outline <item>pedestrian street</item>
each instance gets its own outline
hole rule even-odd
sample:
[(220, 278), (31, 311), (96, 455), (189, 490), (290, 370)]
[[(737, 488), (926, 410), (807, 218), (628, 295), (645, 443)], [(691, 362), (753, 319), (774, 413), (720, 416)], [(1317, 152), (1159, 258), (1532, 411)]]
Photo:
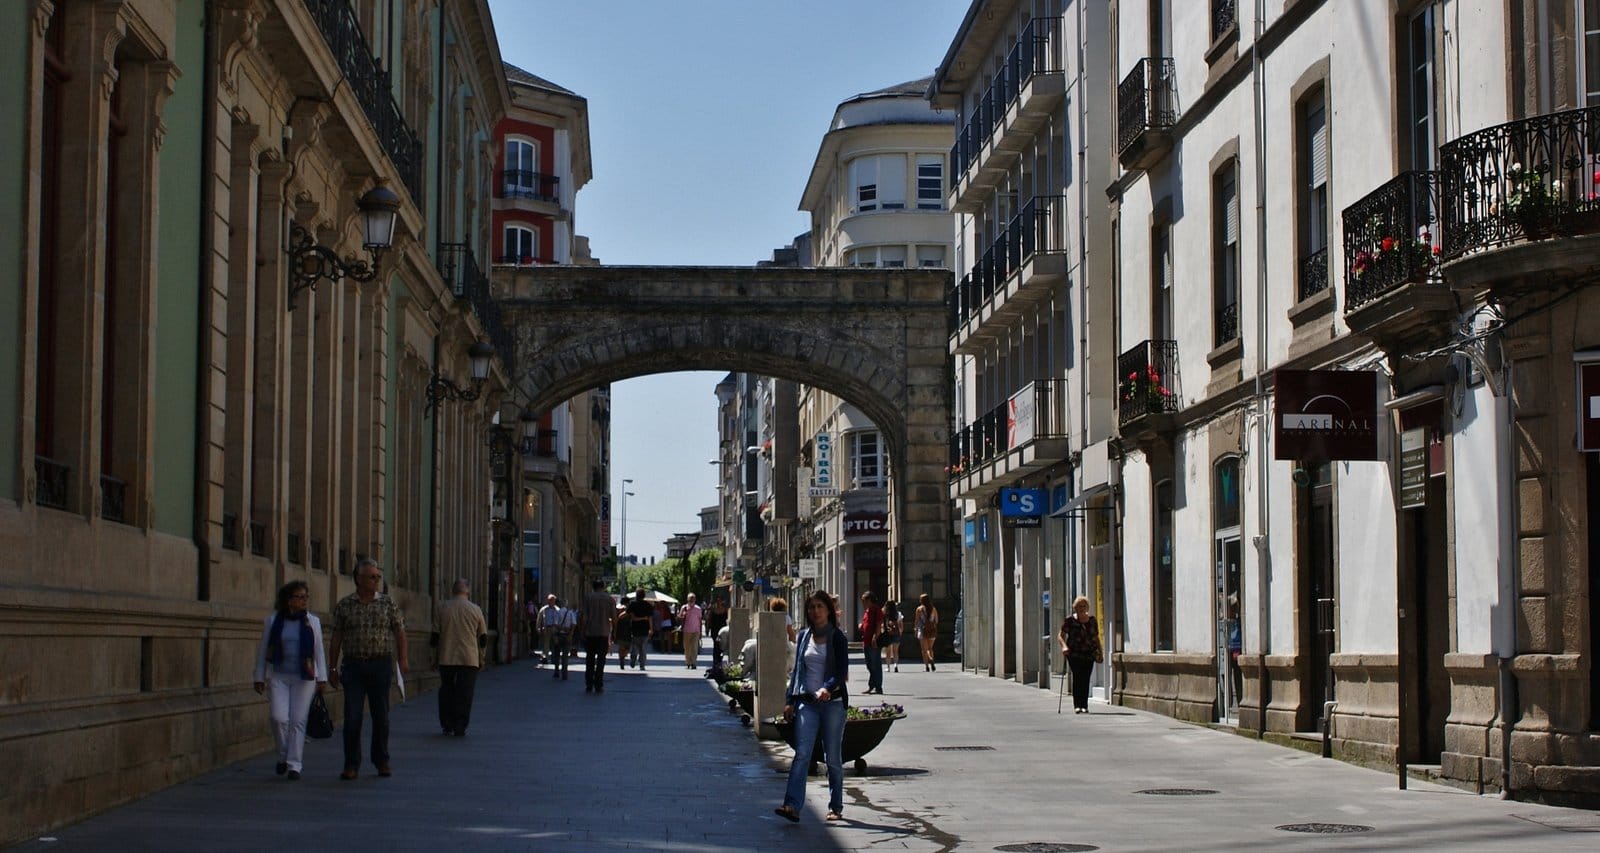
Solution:
[[(866, 776), (846, 768), (844, 821), (825, 825), (826, 777), (813, 775), (800, 824), (790, 824), (771, 812), (781, 802), (790, 749), (759, 743), (699, 670), (688, 670), (677, 655), (655, 655), (646, 671), (608, 669), (604, 694), (585, 694), (581, 671), (565, 682), (525, 660), (483, 671), (466, 737), (440, 734), (435, 693), (414, 696), (394, 709), (391, 748), (394, 777), (342, 781), (339, 737), (307, 744), (304, 779), (292, 783), (274, 774), (271, 753), (252, 757), (11, 849), (26, 851), (440, 851), (694, 851), (1291, 850), (1594, 850), (1600, 841), (1600, 814), (1506, 801), (1417, 781), (1399, 792), (1395, 776), (1151, 714), (1094, 703), (1088, 716), (1058, 712), (1058, 693), (961, 672), (955, 664), (886, 673), (884, 701), (902, 705), (907, 714), (866, 757)], [(1294, 824), (1364, 830), (1324, 835), (1278, 829)], [(859, 656), (852, 664), (852, 686), (866, 683)], [(854, 705), (879, 701), (851, 693)]]

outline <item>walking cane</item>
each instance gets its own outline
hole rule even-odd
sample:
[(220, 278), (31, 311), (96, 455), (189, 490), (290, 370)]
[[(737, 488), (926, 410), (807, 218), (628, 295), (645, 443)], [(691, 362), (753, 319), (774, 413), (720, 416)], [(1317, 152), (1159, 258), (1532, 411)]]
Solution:
[(1064, 691), (1067, 678), (1067, 669), (1064, 655), (1064, 668), (1060, 678), (1060, 685), (1058, 689), (1058, 715), (1062, 714), (1062, 706), (1064, 698)]

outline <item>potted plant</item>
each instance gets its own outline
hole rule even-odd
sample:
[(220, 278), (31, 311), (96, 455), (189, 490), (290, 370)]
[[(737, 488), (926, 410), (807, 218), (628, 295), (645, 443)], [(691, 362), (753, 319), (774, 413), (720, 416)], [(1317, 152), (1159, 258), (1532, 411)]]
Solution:
[[(864, 756), (881, 743), (894, 722), (907, 716), (902, 705), (885, 702), (878, 705), (866, 706), (850, 706), (846, 708), (846, 719), (841, 746), (841, 762), (853, 763), (857, 775), (864, 775), (867, 767)], [(779, 716), (767, 721), (777, 728), (780, 735), (791, 748), (796, 748), (794, 725)], [(822, 763), (824, 756), (819, 742), (813, 749), (810, 762), (813, 766)]]
[(1520, 162), (1512, 162), (1507, 169), (1508, 192), (1501, 211), (1505, 216), (1518, 224), (1527, 238), (1531, 240), (1543, 239), (1553, 234), (1560, 205), (1561, 181), (1553, 179), (1547, 183), (1543, 174), (1534, 170), (1525, 170)]
[(1120, 397), (1124, 404), (1142, 405), (1148, 411), (1165, 411), (1166, 403), (1174, 397), (1174, 392), (1164, 384), (1160, 373), (1154, 365), (1147, 365), (1143, 368), (1130, 371), (1121, 384)]
[(755, 685), (753, 681), (739, 679), (726, 681), (721, 684), (720, 688), (723, 693), (729, 696), (728, 707), (730, 712), (742, 711), (742, 720), (747, 724), (754, 710)]

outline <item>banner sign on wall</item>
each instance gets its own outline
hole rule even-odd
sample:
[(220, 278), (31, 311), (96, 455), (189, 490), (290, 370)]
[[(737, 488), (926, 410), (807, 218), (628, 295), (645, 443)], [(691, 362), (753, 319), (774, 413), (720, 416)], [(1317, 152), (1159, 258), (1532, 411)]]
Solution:
[(1035, 388), (1030, 384), (1008, 399), (1008, 447), (1017, 448), (1033, 440), (1036, 434), (1035, 425)]
[(1578, 447), (1579, 451), (1600, 452), (1600, 362), (1578, 363), (1578, 412), (1579, 416)]
[(827, 432), (818, 432), (815, 437), (814, 443), (815, 459), (815, 465), (813, 485), (821, 489), (831, 489), (835, 486), (832, 476), (831, 435)]
[(1335, 460), (1378, 461), (1379, 405), (1378, 401), (1379, 373), (1370, 371), (1301, 370), (1280, 369), (1275, 372), (1274, 409), (1274, 458), (1281, 460), (1330, 461)]

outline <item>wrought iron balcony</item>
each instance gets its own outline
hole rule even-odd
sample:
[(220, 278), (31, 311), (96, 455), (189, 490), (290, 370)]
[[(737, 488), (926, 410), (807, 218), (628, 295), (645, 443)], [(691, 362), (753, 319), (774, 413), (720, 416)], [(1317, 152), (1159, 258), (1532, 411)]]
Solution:
[(127, 485), (125, 481), (110, 475), (102, 474), (100, 478), (101, 494), (101, 503), (100, 514), (103, 519), (121, 523), (126, 521), (126, 507)]
[(548, 202), (559, 202), (559, 177), (534, 171), (516, 170), (503, 170), (500, 179), (501, 197), (529, 199)]
[(349, 87), (360, 104), (378, 139), (415, 203), (421, 205), (423, 197), (421, 192), (422, 144), (405, 120), (392, 95), (392, 79), (370, 50), (359, 21), (347, 0), (303, 0), (344, 76), (343, 83)]
[(1300, 301), (1306, 300), (1326, 290), (1329, 285), (1328, 260), (1328, 249), (1324, 247), (1313, 252), (1302, 258), (1299, 264), (1297, 279), (1297, 296)]
[(1009, 108), (1015, 103), (1028, 84), (1037, 75), (1063, 71), (1053, 46), (1060, 42), (1062, 21), (1060, 17), (1034, 18), (1024, 28), (985, 92), (974, 107), (965, 126), (958, 131), (955, 144), (951, 149), (950, 166), (952, 186), (956, 186), (975, 162), (983, 145), (1001, 125)]
[[(1037, 196), (1030, 199), (1012, 219), (970, 272), (952, 287), (948, 301), (951, 313), (951, 333), (956, 334), (988, 304), (994, 302), (997, 310), (1007, 297), (1008, 283), (1012, 275), (1024, 270), (1028, 263), (1045, 254), (1058, 255), (1069, 250), (1067, 229), (1068, 221), (1066, 196)], [(1027, 286), (1028, 282), (1019, 282), (1017, 290)]]
[[(981, 466), (1000, 458), (1010, 452), (1042, 441), (1066, 439), (1070, 435), (1069, 398), (1067, 383), (1061, 378), (1030, 382), (1004, 402), (970, 423), (951, 438), (949, 462), (946, 471), (952, 481), (969, 476)], [(1053, 454), (1034, 461), (1033, 467), (1039, 467), (1059, 461)]]
[(1434, 241), (1433, 228), (1438, 208), (1438, 172), (1407, 170), (1344, 210), (1342, 214), (1345, 252), (1345, 312), (1350, 312), (1406, 284), (1424, 282), (1435, 274), (1437, 249)]
[(1589, 107), (1517, 120), (1462, 136), (1440, 147), (1440, 210), (1443, 258), (1450, 260), (1476, 250), (1492, 248), (1523, 240), (1540, 240), (1554, 235), (1567, 236), (1600, 231), (1600, 154), (1600, 107)]
[(1120, 355), (1117, 364), (1117, 385), (1119, 426), (1126, 427), (1143, 418), (1155, 415), (1170, 415), (1178, 411), (1181, 397), (1178, 367), (1178, 348), (1176, 340), (1146, 340)]
[(492, 297), (489, 280), (478, 266), (471, 246), (466, 243), (440, 243), (437, 257), (437, 266), (448, 287), (457, 298), (468, 302), (508, 371), (515, 370), (515, 342), (510, 328), (505, 324), (501, 307)]
[(1237, 0), (1211, 0), (1211, 38), (1213, 42), (1220, 38), (1236, 25), (1237, 18)]
[(71, 468), (66, 464), (41, 456), (35, 456), (35, 476), (36, 482), (35, 503), (39, 506), (60, 509), (67, 509), (68, 503)]
[(1238, 339), (1240, 334), (1239, 327), (1239, 307), (1237, 301), (1232, 301), (1216, 307), (1214, 318), (1214, 345), (1218, 347)]
[(1172, 147), (1172, 129), (1178, 121), (1174, 60), (1166, 57), (1142, 58), (1118, 86), (1118, 141), (1119, 161), (1129, 170), (1146, 169), (1158, 162)]

